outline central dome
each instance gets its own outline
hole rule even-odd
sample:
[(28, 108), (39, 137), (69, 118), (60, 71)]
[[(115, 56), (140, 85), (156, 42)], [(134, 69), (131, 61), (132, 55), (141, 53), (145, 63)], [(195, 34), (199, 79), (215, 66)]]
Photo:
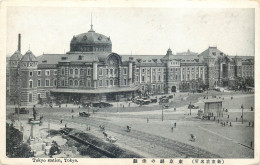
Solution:
[(91, 24), (91, 28), (87, 33), (83, 33), (75, 36), (74, 35), (70, 43), (70, 52), (112, 52), (112, 43), (110, 39), (110, 37), (108, 37), (102, 34), (96, 33), (93, 29), (92, 25)]

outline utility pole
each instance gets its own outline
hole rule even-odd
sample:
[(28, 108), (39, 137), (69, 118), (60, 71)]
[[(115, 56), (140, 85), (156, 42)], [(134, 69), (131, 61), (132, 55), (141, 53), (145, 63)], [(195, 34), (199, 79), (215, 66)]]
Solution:
[(243, 123), (243, 111), (244, 107), (243, 109), (243, 104), (241, 105), (242, 113), (242, 125)]
[(162, 122), (163, 120), (163, 113), (164, 105), (162, 105)]
[(191, 100), (190, 102), (190, 116), (191, 114)]

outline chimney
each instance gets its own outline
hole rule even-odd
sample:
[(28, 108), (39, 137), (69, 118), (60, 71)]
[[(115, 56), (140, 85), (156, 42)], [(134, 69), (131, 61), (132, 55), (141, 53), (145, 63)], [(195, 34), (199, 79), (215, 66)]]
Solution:
[(22, 52), (21, 51), (21, 34), (19, 32), (18, 37), (18, 51)]

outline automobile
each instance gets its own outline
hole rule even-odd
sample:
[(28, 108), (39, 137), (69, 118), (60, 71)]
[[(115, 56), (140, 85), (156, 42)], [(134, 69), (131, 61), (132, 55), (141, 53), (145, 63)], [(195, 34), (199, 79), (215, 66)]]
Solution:
[(199, 109), (199, 106), (194, 106), (196, 105), (189, 104), (188, 107), (188, 109)]
[(144, 103), (142, 102), (145, 100), (142, 99), (136, 99), (135, 103), (138, 104)]
[(169, 98), (162, 98), (161, 100), (160, 98), (159, 104), (165, 103), (169, 103)]
[(105, 102), (100, 102), (100, 107), (103, 108), (108, 107), (112, 107), (113, 105), (109, 103)]
[(163, 105), (163, 107), (164, 109), (168, 109), (169, 107), (169, 105)]
[(169, 95), (169, 99), (172, 99), (173, 97), (173, 95)]
[(155, 98), (153, 99), (151, 99), (152, 104), (153, 103), (157, 103), (157, 99)]
[(79, 112), (79, 116), (84, 117), (89, 117), (91, 115), (89, 113), (85, 112)]
[(145, 105), (150, 104), (152, 102), (149, 100), (143, 100), (142, 104)]
[[(22, 114), (28, 114), (29, 112), (29, 110), (23, 107), (21, 108), (20, 109), (19, 113)], [(15, 108), (15, 113), (18, 114), (18, 108)]]

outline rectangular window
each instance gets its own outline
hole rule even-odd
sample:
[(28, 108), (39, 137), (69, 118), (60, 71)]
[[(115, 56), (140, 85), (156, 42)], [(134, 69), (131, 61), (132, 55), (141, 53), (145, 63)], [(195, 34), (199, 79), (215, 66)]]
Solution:
[(99, 86), (102, 87), (102, 80), (99, 80)]
[(49, 76), (50, 75), (50, 71), (48, 70), (46, 70), (45, 73), (46, 76)]
[(109, 86), (109, 80), (106, 80), (106, 86)]
[(136, 76), (136, 81), (139, 81), (139, 76)]
[(145, 69), (142, 69), (142, 72), (145, 73)]
[(57, 86), (57, 79), (54, 79), (54, 83), (53, 81), (54, 86)]
[(115, 69), (114, 72), (115, 76), (117, 73), (117, 69)]
[(136, 70), (137, 74), (139, 72), (139, 68), (137, 68)]
[(101, 68), (99, 68), (99, 75), (103, 75), (103, 69)]
[(50, 86), (50, 80), (48, 79), (49, 80), (45, 80), (45, 86), (48, 86), (46, 87)]
[(110, 75), (113, 75), (113, 69), (110, 69)]
[(30, 77), (34, 76), (33, 75), (33, 71), (30, 71), (29, 74)]
[(91, 75), (91, 69), (88, 68), (87, 70), (87, 74), (88, 76)]
[(124, 71), (125, 76), (127, 73), (127, 69), (126, 68), (123, 69)]
[(30, 80), (29, 83), (29, 88), (33, 88), (33, 80)]
[(178, 80), (178, 76), (176, 74), (176, 80)]
[(142, 77), (142, 82), (146, 81), (145, 80), (145, 77), (143, 75)]
[(127, 85), (127, 81), (128, 80), (124, 79), (124, 85)]
[(61, 70), (61, 74), (64, 75), (65, 73), (65, 69), (63, 67)]
[(89, 80), (87, 80), (87, 87), (91, 87), (91, 81)]
[(29, 93), (29, 102), (32, 102), (32, 93)]
[(106, 73), (108, 76), (109, 73), (109, 69), (106, 69)]
[(54, 75), (57, 75), (57, 70), (54, 70)]
[(37, 86), (40, 87), (41, 85), (41, 81), (42, 80), (38, 79)]
[(37, 75), (40, 76), (41, 75), (41, 71), (37, 71)]

